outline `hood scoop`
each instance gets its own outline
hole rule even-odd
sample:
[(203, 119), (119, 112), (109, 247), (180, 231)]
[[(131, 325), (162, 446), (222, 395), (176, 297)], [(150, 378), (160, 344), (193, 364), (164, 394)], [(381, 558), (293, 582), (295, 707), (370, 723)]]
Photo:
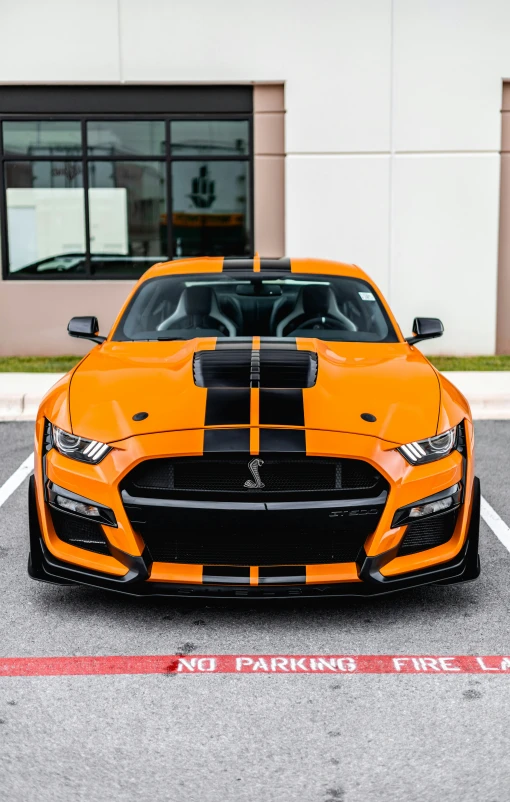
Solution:
[(218, 350), (205, 350), (195, 352), (193, 362), (193, 373), (196, 386), (206, 388), (245, 388), (298, 389), (314, 387), (317, 379), (318, 363), (317, 353), (310, 351), (269, 348), (258, 350), (230, 348)]

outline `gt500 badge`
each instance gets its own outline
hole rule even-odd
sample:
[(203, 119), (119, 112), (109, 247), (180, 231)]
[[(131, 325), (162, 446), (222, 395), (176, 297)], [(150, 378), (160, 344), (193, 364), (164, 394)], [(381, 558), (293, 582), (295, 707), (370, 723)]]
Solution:
[(380, 511), (376, 508), (369, 508), (365, 509), (341, 510), (330, 512), (329, 517), (333, 518), (351, 516), (356, 516), (377, 515)]

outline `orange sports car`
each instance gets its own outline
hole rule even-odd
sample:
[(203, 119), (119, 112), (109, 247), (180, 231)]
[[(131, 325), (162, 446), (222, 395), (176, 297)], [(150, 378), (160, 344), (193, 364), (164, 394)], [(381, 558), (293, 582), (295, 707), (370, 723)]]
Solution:
[(266, 259), (198, 258), (153, 265), (136, 284), (107, 338), (99, 335), (96, 317), (72, 318), (68, 333), (97, 343), (83, 360), (48, 392), (40, 407), (35, 432), (35, 473), (29, 488), (30, 545), (29, 574), (35, 579), (58, 584), (79, 583), (136, 595), (260, 598), (379, 594), (431, 583), (452, 583), (475, 579), (479, 574), (480, 485), (474, 473), (472, 418), (466, 399), (415, 347), (420, 341), (443, 334), (439, 319), (415, 318), (412, 337), (404, 338), (384, 298), (369, 277), (357, 266), (313, 259)]

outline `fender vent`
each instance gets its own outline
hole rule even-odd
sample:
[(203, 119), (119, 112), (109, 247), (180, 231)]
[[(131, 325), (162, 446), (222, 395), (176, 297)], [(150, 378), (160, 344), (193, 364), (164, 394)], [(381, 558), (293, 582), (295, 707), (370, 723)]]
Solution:
[(212, 351), (199, 351), (195, 353), (193, 363), (194, 382), (197, 386), (208, 388), (241, 388), (258, 387), (270, 389), (297, 389), (314, 387), (317, 377), (318, 361), (316, 352), (307, 351), (267, 348), (262, 351), (232, 348)]

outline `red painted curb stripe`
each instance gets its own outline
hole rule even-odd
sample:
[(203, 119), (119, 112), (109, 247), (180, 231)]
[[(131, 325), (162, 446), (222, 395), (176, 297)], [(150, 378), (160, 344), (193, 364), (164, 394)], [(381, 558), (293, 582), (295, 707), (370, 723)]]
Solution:
[(336, 674), (481, 674), (510, 673), (510, 656), (384, 655), (232, 655), (168, 655), (11, 658), (0, 658), (0, 676), (58, 676), (81, 675), (148, 674), (223, 674), (227, 673), (258, 674), (264, 673), (329, 675)]

